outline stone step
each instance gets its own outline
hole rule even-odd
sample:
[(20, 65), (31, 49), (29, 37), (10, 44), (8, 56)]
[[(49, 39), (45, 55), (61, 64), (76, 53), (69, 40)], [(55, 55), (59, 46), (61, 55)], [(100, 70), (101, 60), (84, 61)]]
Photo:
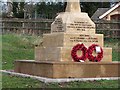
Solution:
[[(35, 50), (35, 60), (38, 61), (73, 61), (71, 55), (71, 53), (72, 47), (36, 47)], [(104, 46), (103, 51), (103, 60), (102, 58), (101, 62), (112, 62), (112, 48), (105, 48)], [(90, 61), (88, 59), (87, 58), (86, 62)]]
[(72, 63), (74, 62), (55, 62), (43, 61), (37, 62), (39, 61), (34, 61), (18, 60), (20, 61), (15, 61), (15, 72), (27, 74), (43, 77), (54, 78), (92, 78), (109, 77), (120, 77), (120, 70), (119, 68), (120, 62), (105, 62), (104, 63), (92, 62), (94, 63), (90, 62), (84, 63), (76, 62)]

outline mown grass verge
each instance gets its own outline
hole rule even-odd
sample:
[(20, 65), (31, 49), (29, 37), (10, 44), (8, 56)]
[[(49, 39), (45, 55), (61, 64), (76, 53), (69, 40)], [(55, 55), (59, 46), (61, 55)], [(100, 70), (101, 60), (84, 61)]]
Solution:
[(85, 82), (81, 81), (78, 81), (66, 83), (43, 83), (37, 80), (34, 80), (30, 78), (25, 78), (9, 75), (3, 74), (3, 82), (2, 80), (3, 84), (3, 88), (118, 88), (119, 86), (119, 81), (117, 80), (107, 80), (91, 81), (83, 81)]

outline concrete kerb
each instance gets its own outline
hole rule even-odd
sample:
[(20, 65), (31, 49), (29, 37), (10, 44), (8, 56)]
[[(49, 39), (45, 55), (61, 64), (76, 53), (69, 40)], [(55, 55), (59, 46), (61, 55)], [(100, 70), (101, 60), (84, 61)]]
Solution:
[(30, 78), (41, 81), (41, 82), (48, 83), (58, 83), (65, 82), (78, 81), (88, 81), (101, 80), (119, 80), (120, 78), (120, 77), (107, 77), (93, 78), (64, 78), (56, 79), (43, 77), (35, 76), (26, 74), (18, 73), (11, 71), (4, 70), (0, 70), (0, 72), (11, 75), (20, 76), (26, 78)]

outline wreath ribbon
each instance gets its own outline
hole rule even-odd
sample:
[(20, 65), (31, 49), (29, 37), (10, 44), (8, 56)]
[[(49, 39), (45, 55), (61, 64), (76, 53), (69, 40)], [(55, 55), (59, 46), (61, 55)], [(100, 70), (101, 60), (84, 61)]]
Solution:
[[(87, 53), (88, 51), (88, 57), (89, 61), (96, 62), (100, 62), (102, 60), (103, 56), (103, 49), (98, 45), (96, 44), (92, 44), (88, 49)], [(93, 51), (96, 51), (96, 47), (98, 47), (99, 46), (100, 47), (100, 51), (102, 52), (98, 52), (97, 55), (98, 56), (94, 56), (93, 54)]]

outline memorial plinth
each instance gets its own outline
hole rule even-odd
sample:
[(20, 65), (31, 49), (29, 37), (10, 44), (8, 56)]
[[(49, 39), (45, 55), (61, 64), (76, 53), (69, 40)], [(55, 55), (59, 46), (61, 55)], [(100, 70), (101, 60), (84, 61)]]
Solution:
[[(66, 12), (61, 13), (56, 17), (54, 22), (51, 25), (51, 33), (49, 34), (44, 34), (43, 37), (43, 47), (36, 47), (35, 50), (35, 61), (19, 60), (15, 62), (15, 70), (16, 72), (28, 74), (42, 76), (40, 77), (60, 78), (70, 78), (68, 77), (77, 78), (81, 78), (86, 77), (84, 78), (99, 77), (118, 77), (119, 75), (118, 67), (120, 64), (120, 63), (116, 62), (112, 62), (112, 48), (104, 47), (104, 38), (103, 34), (96, 34), (95, 31), (95, 26), (94, 22), (90, 19), (87, 13), (83, 13), (80, 8), (78, 2), (72, 3), (74, 2), (69, 2), (66, 8)], [(88, 59), (83, 62), (74, 62), (74, 61), (71, 56), (71, 51), (74, 46), (79, 43), (80, 44), (84, 43), (83, 44), (88, 48), (90, 45), (94, 44), (98, 44), (103, 50), (103, 57), (101, 61), (99, 62), (90, 62)], [(78, 53), (81, 55), (81, 52)], [(79, 0), (75, 0), (77, 1)]]
[(15, 64), (15, 71), (21, 73), (33, 75), (38, 76), (52, 78), (91, 78), (108, 77), (120, 77), (120, 73), (119, 75), (120, 69), (119, 70), (120, 63), (116, 62), (108, 62), (104, 63), (92, 62), (83, 63), (75, 62), (67, 62), (51, 61), (53, 62), (49, 61), (42, 61), (23, 60), (19, 61), (16, 61)]
[(51, 33), (56, 33), (60, 32), (69, 33), (74, 33), (89, 34), (95, 34), (95, 26), (94, 22), (90, 19), (87, 13), (75, 12), (63, 12), (65, 13), (61, 13), (56, 17), (54, 22), (52, 23), (51, 28)]

